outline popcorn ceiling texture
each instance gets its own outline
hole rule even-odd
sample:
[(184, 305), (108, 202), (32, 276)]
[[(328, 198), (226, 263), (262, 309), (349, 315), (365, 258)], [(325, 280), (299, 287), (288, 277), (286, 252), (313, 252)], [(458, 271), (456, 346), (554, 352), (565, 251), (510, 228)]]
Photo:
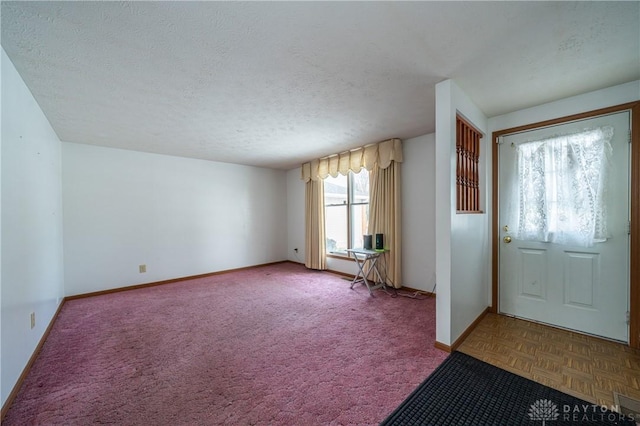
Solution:
[(640, 2), (541, 2), (413, 2), (405, 3), (383, 2), (172, 2), (2, 2), (2, 45), (37, 100), (61, 140), (211, 160), (287, 169), (310, 159), (395, 137), (406, 139), (435, 131), (435, 84), (452, 77), (489, 117), (640, 78)]

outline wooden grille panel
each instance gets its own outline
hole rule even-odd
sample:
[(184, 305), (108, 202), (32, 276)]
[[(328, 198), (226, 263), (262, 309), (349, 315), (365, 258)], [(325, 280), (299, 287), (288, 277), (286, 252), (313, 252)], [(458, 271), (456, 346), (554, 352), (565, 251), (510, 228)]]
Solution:
[(482, 134), (471, 125), (459, 116), (456, 116), (456, 152), (457, 158), (456, 177), (457, 199), (456, 208), (458, 212), (480, 212), (479, 183), (479, 171), (480, 141)]

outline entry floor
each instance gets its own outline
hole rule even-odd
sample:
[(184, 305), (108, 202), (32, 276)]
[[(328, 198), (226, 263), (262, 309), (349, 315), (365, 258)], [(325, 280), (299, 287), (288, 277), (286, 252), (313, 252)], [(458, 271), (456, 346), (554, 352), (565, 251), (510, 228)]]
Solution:
[(633, 349), (623, 344), (501, 315), (487, 314), (457, 350), (496, 366), (592, 403), (607, 406), (615, 406), (615, 392), (640, 401), (640, 350)]

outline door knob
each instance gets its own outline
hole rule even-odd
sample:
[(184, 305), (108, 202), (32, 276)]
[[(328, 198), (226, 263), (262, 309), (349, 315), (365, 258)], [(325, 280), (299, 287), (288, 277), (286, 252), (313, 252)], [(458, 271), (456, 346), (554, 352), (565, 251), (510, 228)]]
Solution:
[(508, 244), (509, 243), (513, 240), (512, 239), (510, 236), (505, 236), (503, 239), (504, 242)]

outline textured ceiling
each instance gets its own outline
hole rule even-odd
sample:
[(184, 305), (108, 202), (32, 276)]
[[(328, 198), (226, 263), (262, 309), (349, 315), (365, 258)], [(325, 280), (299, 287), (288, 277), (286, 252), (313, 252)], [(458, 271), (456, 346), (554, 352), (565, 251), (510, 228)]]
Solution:
[(61, 140), (218, 161), (286, 169), (298, 166), (301, 162), (392, 137), (407, 138), (435, 131), (435, 84), (452, 77), (488, 117), (640, 78), (640, 2), (183, 2), (161, 2), (2, 2), (2, 45), (33, 94)]

